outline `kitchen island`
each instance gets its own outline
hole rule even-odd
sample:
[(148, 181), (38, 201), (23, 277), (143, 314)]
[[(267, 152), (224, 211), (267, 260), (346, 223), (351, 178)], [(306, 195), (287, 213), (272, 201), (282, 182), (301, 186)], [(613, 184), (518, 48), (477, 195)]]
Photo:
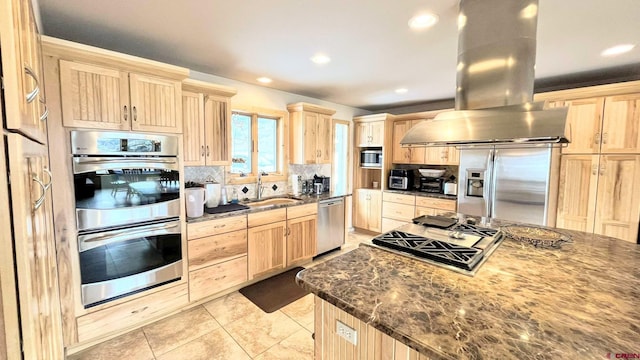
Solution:
[[(572, 236), (573, 242), (564, 244), (558, 249), (540, 249), (507, 237), (473, 277), (461, 274), (365, 244), (350, 252), (299, 273), (297, 279), (299, 285), (316, 295), (316, 320), (315, 325), (316, 359), (400, 358), (405, 359), (544, 359), (571, 358), (600, 359), (622, 354), (640, 354), (640, 254), (640, 246), (609, 237), (573, 231), (561, 230)], [(358, 331), (354, 346), (336, 334), (336, 319)], [(501, 225), (495, 220), (493, 227)]]

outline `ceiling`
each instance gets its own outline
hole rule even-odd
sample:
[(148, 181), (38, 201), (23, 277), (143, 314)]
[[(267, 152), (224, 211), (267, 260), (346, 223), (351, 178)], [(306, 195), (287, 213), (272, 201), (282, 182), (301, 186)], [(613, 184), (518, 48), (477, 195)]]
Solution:
[[(259, 85), (255, 78), (265, 76), (274, 79), (268, 87), (364, 109), (373, 110), (454, 97), (457, 53), (457, 0), (401, 0), (397, 1), (345, 0), (120, 0), (98, 1), (74, 0), (38, 0), (44, 34), (185, 67), (202, 72)], [(578, 79), (582, 73), (603, 77), (621, 68), (640, 76), (640, 13), (638, 0), (539, 0), (536, 79), (555, 79), (560, 83), (569, 79)], [(432, 28), (419, 32), (408, 29), (408, 20), (422, 10), (439, 15), (439, 22)], [(631, 52), (614, 57), (601, 57), (600, 52), (606, 48), (623, 43), (637, 44)], [(331, 63), (317, 66), (309, 59), (318, 52), (330, 55)], [(407, 93), (396, 94), (396, 88), (407, 88)], [(561, 76), (578, 73), (578, 77)]]

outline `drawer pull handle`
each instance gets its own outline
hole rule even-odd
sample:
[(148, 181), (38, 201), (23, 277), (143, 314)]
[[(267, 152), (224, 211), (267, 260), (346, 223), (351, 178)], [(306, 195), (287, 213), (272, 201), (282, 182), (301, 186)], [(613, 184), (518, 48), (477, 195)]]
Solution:
[(134, 314), (140, 313), (146, 310), (147, 308), (148, 310), (148, 306), (146, 306), (142, 308), (137, 310), (132, 311), (131, 313)]
[(226, 224), (220, 224), (222, 225), (217, 225), (213, 227), (217, 229), (219, 228), (222, 228), (226, 226)]

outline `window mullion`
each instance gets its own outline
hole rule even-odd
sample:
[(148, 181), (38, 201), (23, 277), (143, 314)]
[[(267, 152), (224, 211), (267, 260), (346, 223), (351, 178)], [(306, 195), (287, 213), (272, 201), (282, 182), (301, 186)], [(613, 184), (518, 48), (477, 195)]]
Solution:
[(251, 134), (252, 148), (252, 173), (257, 176), (259, 175), (258, 160), (258, 151), (259, 153), (258, 144), (258, 114), (252, 114), (252, 130)]

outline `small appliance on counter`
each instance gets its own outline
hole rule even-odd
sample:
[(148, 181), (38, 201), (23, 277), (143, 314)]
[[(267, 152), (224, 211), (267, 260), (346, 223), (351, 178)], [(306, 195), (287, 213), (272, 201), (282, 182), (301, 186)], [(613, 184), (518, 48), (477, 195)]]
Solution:
[(444, 194), (447, 195), (453, 195), (453, 196), (457, 195), (457, 185), (455, 176), (451, 176), (444, 184)]
[(211, 208), (217, 207), (219, 205), (221, 194), (221, 185), (217, 183), (207, 182), (205, 183), (206, 197), (207, 201), (206, 202), (206, 207)]
[(444, 194), (444, 189), (445, 179), (440, 177), (429, 177), (421, 176), (420, 181), (419, 191), (424, 192), (431, 193), (435, 193)]
[(360, 166), (370, 168), (382, 168), (382, 159), (383, 157), (381, 149), (367, 149), (361, 151), (360, 156)]
[(203, 216), (204, 210), (204, 206), (207, 201), (205, 189), (201, 187), (193, 187), (191, 188), (185, 189), (186, 203), (186, 209), (187, 217), (191, 218), (195, 218)]
[(414, 179), (412, 170), (396, 169), (392, 169), (390, 172), (389, 181), (388, 185), (389, 189), (402, 190), (411, 190), (413, 187)]
[[(314, 175), (313, 182), (313, 189), (318, 195), (322, 193), (329, 192), (330, 190), (330, 177)], [(320, 192), (318, 192), (317, 184), (320, 184)]]

